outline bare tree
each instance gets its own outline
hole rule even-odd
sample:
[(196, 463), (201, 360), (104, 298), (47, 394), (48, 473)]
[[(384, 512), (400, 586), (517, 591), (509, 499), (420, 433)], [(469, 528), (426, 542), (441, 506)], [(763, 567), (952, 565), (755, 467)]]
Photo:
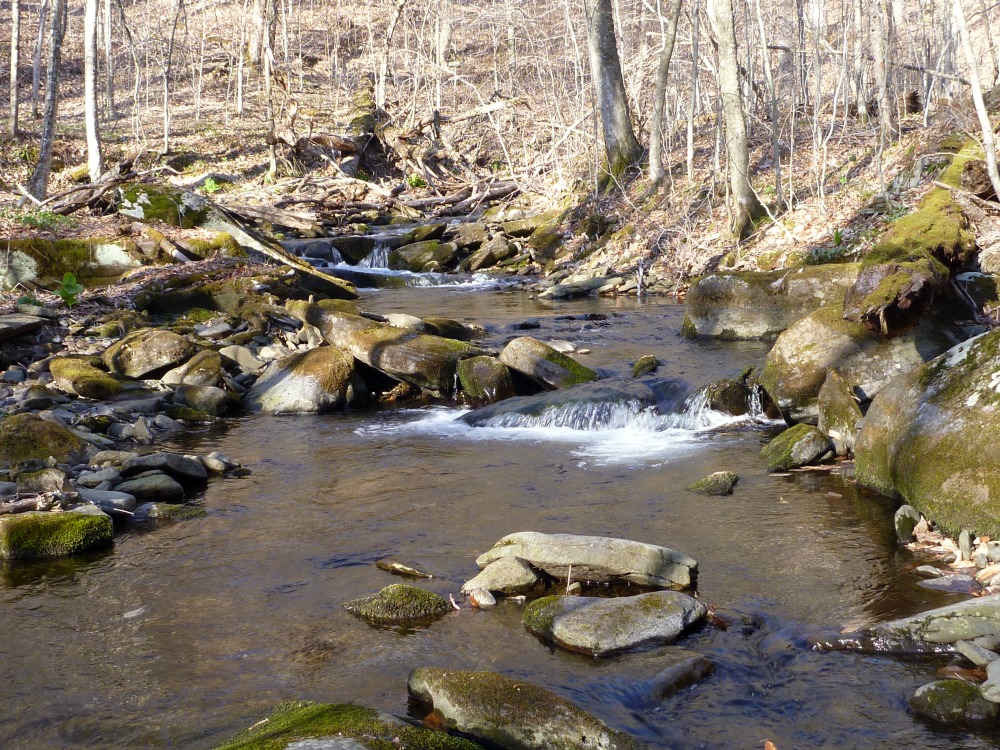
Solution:
[(892, 141), (898, 131), (895, 103), (892, 96), (892, 59), (894, 32), (893, 14), (887, 0), (873, 0), (871, 24), (871, 39), (874, 62), (874, 70), (877, 89), (878, 114), (880, 123), (880, 143), (884, 145)]
[(89, 176), (92, 182), (97, 182), (103, 170), (103, 162), (97, 100), (97, 32), (98, 0), (85, 0), (84, 19), (84, 98), (85, 122)]
[(49, 4), (49, 0), (43, 0), (39, 10), (38, 30), (33, 57), (32, 80), (31, 113), (34, 119), (39, 118), (39, 96), (41, 75), (42, 57)]
[(17, 136), (19, 128), (19, 103), (18, 80), (20, 31), (20, 0), (12, 0), (11, 9), (12, 16), (11, 39), (10, 66), (9, 107), (9, 134), (13, 137)]
[(663, 36), (663, 46), (657, 70), (653, 98), (653, 116), (650, 132), (650, 178), (651, 188), (658, 189), (664, 182), (666, 177), (662, 161), (663, 121), (669, 72), (675, 41), (682, 0), (671, 0), (671, 5), (668, 11)]
[(59, 70), (65, 25), (66, 0), (55, 0), (52, 6), (50, 42), (44, 111), (38, 161), (27, 185), (27, 192), (36, 199), (41, 200), (46, 196), (51, 167), (58, 103)]
[(998, 173), (997, 157), (992, 125), (984, 102), (976, 57), (961, 0), (953, 0), (953, 14), (958, 29), (969, 70), (969, 76), (975, 107), (980, 124), (987, 171), (995, 193), (1000, 197), (1000, 173)]
[(103, 48), (105, 68), (105, 80), (106, 114), (109, 120), (117, 119), (118, 115), (115, 100), (115, 74), (114, 57), (112, 41), (112, 0), (104, 0), (103, 7)]
[(588, 42), (592, 76), (596, 90), (603, 131), (607, 172), (614, 177), (621, 176), (628, 168), (638, 162), (642, 154), (642, 149), (634, 134), (625, 90), (617, 44), (610, 0), (583, 0), (588, 32)]

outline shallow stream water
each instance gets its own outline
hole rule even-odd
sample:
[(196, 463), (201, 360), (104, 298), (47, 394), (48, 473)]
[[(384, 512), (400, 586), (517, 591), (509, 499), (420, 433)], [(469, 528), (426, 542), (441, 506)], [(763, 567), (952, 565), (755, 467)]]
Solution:
[[(407, 673), (419, 665), (493, 670), (542, 685), (656, 748), (761, 748), (766, 737), (783, 750), (810, 748), (992, 748), (990, 737), (931, 729), (908, 715), (907, 699), (945, 663), (810, 651), (806, 637), (820, 630), (866, 625), (955, 601), (954, 596), (917, 588), (912, 557), (893, 542), (892, 505), (860, 493), (842, 476), (811, 472), (769, 477), (756, 453), (777, 425), (716, 422), (710, 430), (652, 430), (639, 423), (601, 433), (562, 429), (478, 430), (454, 423), (458, 406), (311, 417), (241, 418), (167, 446), (187, 452), (220, 450), (243, 462), (253, 474), (209, 483), (202, 499), (208, 517), (117, 536), (114, 550), (82, 559), (6, 567), (0, 576), (0, 748), (211, 748), (279, 702), (294, 699), (357, 703), (405, 715)], [(728, 631), (707, 627), (671, 645), (598, 660), (551, 649), (525, 632), (515, 603), (485, 613), (464, 608), (424, 628), (374, 628), (343, 611), (341, 603), (400, 580), (375, 568), (376, 560), (390, 558), (435, 574), (421, 585), (447, 596), (476, 572), (475, 558), (503, 535), (520, 530), (606, 535), (670, 546), (699, 560), (699, 595), (735, 623)], [(361, 306), (370, 311), (442, 315), (486, 325), (492, 345), (515, 335), (510, 325), (538, 317), (537, 337), (565, 339), (592, 351), (578, 359), (607, 373), (624, 373), (639, 355), (656, 354), (664, 363), (660, 373), (698, 386), (762, 362), (765, 344), (683, 340), (678, 334), (684, 310), (670, 303), (592, 300), (547, 305), (516, 292), (409, 288), (366, 294)], [(714, 675), (666, 700), (652, 700), (647, 684), (680, 648), (703, 653), (717, 664)], [(732, 497), (703, 497), (683, 488), (713, 470), (737, 471), (741, 480)], [(741, 614), (758, 623), (742, 628)]]

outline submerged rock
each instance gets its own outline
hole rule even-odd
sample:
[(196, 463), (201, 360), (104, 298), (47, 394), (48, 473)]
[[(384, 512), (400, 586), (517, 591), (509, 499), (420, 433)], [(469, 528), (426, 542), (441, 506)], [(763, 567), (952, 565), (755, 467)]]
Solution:
[(596, 656), (601, 656), (652, 643), (671, 643), (684, 632), (704, 620), (708, 609), (694, 598), (675, 591), (660, 591), (635, 596), (606, 598), (563, 596), (549, 596), (532, 602), (524, 611), (523, 624), (529, 631), (566, 649)]
[(921, 718), (940, 724), (972, 726), (990, 726), (995, 724), (1000, 713), (1000, 705), (986, 700), (977, 686), (960, 679), (948, 679), (936, 681), (918, 688), (910, 700), (910, 708)]
[(574, 579), (595, 582), (628, 582), (647, 587), (682, 589), (693, 585), (697, 574), (697, 562), (691, 557), (667, 548), (635, 541), (602, 537), (530, 532), (518, 532), (504, 537), (475, 561), (481, 569), (503, 557), (518, 557), (558, 580), (565, 580), (571, 565)]
[(652, 698), (662, 700), (671, 696), (711, 675), (715, 667), (714, 663), (708, 658), (702, 655), (688, 652), (681, 652), (676, 655), (674, 663), (660, 671), (649, 683), (649, 690)]
[(372, 621), (386, 623), (397, 623), (421, 620), (443, 615), (453, 609), (448, 601), (436, 594), (407, 584), (393, 584), (370, 596), (345, 602), (343, 606), (351, 613)]
[(518, 337), (508, 343), (500, 353), (500, 362), (550, 389), (564, 388), (598, 379), (597, 373), (582, 365), (570, 357), (557, 351), (552, 347), (532, 337)]
[(0, 516), (0, 559), (35, 559), (71, 555), (110, 545), (113, 537), (113, 526), (110, 517), (91, 506), (93, 512), (28, 512), (14, 515)]
[(719, 471), (711, 474), (692, 484), (687, 487), (688, 490), (696, 493), (709, 495), (722, 496), (731, 495), (739, 479), (735, 473), (726, 471)]
[(159, 472), (149, 472), (123, 482), (115, 486), (115, 491), (128, 494), (143, 502), (149, 501), (180, 502), (184, 500), (185, 494), (183, 486), (169, 476)]
[(409, 724), (393, 716), (351, 704), (323, 704), (302, 701), (280, 705), (263, 720), (218, 746), (215, 750), (384, 750), (397, 747), (409, 750), (481, 750), (480, 746), (469, 740)]
[(959, 345), (939, 357), (896, 380), (875, 399), (863, 423), (855, 451), (857, 482), (882, 494), (903, 499), (951, 535), (968, 528), (993, 537), (1000, 536), (1000, 473), (997, 469), (996, 452), (1000, 437), (1000, 333), (995, 330)]
[(812, 464), (830, 451), (830, 444), (826, 436), (815, 426), (804, 424), (798, 424), (784, 431), (776, 437), (761, 450), (760, 455), (766, 460), (769, 472), (784, 471)]
[(447, 726), (501, 747), (519, 750), (638, 750), (644, 746), (623, 732), (610, 728), (598, 719), (544, 689), (491, 672), (470, 672), (424, 667), (411, 671), (407, 683), (408, 691), (413, 698), (441, 715)]
[(336, 347), (323, 346), (304, 352), (299, 352), (271, 364), (246, 395), (244, 399), (251, 410), (272, 414), (325, 413), (368, 402), (369, 398), (368, 387), (356, 370), (353, 355)]

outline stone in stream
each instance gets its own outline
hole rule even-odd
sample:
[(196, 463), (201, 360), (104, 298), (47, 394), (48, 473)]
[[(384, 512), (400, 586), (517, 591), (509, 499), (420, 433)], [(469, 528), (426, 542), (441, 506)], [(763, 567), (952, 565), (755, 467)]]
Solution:
[(196, 351), (194, 345), (184, 337), (170, 331), (146, 328), (134, 331), (109, 347), (102, 356), (105, 366), (113, 373), (124, 375), (130, 378), (144, 378), (177, 366), (191, 357)]
[(298, 352), (286, 358), (271, 363), (244, 398), (249, 410), (271, 414), (295, 414), (326, 413), (365, 403), (370, 400), (367, 386), (355, 367), (355, 360), (350, 353), (333, 346), (321, 346), (305, 352)]
[(19, 494), (34, 494), (50, 492), (61, 492), (67, 489), (67, 476), (65, 472), (55, 468), (47, 468), (36, 471), (22, 472), (17, 475), (17, 486)]
[(839, 457), (852, 454), (863, 415), (850, 385), (834, 370), (830, 370), (818, 394), (817, 400), (818, 418), (818, 429), (830, 438)]
[(659, 591), (634, 596), (605, 598), (593, 597), (549, 596), (533, 601), (523, 612), (523, 624), (530, 632), (565, 649), (594, 656), (602, 656), (645, 645), (669, 643), (704, 620), (707, 613), (706, 606), (690, 596), (674, 591)]
[(78, 487), (78, 492), (82, 499), (95, 505), (101, 508), (108, 508), (114, 510), (132, 511), (135, 507), (137, 503), (135, 496), (124, 492), (100, 490), (83, 487)]
[(184, 364), (165, 373), (161, 379), (167, 385), (196, 385), (217, 386), (222, 380), (224, 375), (221, 358), (218, 352), (210, 350), (203, 350), (195, 355)]
[(815, 426), (804, 424), (799, 424), (785, 430), (762, 448), (760, 455), (767, 461), (768, 471), (779, 472), (812, 464), (821, 458), (831, 450), (828, 438)]
[(516, 255), (518, 250), (511, 242), (501, 235), (496, 235), (460, 263), (460, 269), (466, 272), (473, 273), (489, 268)]
[(708, 658), (699, 654), (683, 651), (674, 654), (674, 662), (662, 670), (648, 682), (651, 698), (658, 700), (663, 700), (700, 681), (711, 675), (715, 667), (714, 663)]
[(493, 672), (471, 672), (428, 667), (413, 669), (407, 680), (408, 694), (426, 708), (440, 714), (447, 726), (500, 747), (521, 750), (638, 750), (646, 747), (625, 733), (611, 728), (598, 719), (552, 693), (532, 684), (512, 679)]
[(113, 537), (113, 526), (110, 517), (91, 506), (93, 512), (29, 512), (0, 517), (0, 558), (9, 560), (16, 559), (37, 559), (75, 554), (110, 545)]
[(391, 584), (372, 596), (347, 601), (343, 605), (349, 612), (365, 619), (380, 623), (401, 623), (425, 620), (444, 615), (453, 609), (450, 603), (439, 595), (407, 584)]
[(50, 457), (55, 458), (57, 462), (73, 464), (85, 462), (94, 451), (87, 442), (67, 428), (41, 418), (33, 414), (24, 413), (10, 416), (0, 420), (0, 467), (36, 460), (46, 461)]
[(550, 389), (557, 389), (597, 380), (598, 374), (566, 355), (558, 352), (550, 346), (532, 337), (519, 337), (508, 343), (501, 352), (499, 358), (501, 363)]
[(102, 400), (118, 394), (122, 387), (120, 383), (106, 373), (95, 367), (84, 359), (67, 357), (60, 357), (49, 361), (49, 369), (56, 383), (60, 388), (68, 393), (77, 395), (84, 398)]
[(215, 750), (386, 750), (391, 747), (406, 750), (482, 750), (479, 745), (469, 740), (411, 724), (393, 716), (352, 704), (322, 704), (304, 701), (279, 705), (269, 715), (215, 748)]
[(207, 478), (207, 472), (204, 466), (198, 461), (179, 454), (164, 452), (156, 452), (127, 458), (121, 465), (120, 469), (122, 476), (129, 477), (148, 471), (157, 470), (164, 472), (182, 483), (197, 483), (204, 482)]
[(916, 509), (909, 505), (904, 504), (894, 513), (894, 523), (897, 539), (900, 543), (906, 544), (913, 540), (913, 534), (914, 530), (921, 520), (921, 514)]
[(741, 416), (748, 413), (748, 403), (751, 393), (744, 383), (731, 380), (721, 380), (712, 383), (696, 391), (693, 397), (703, 396), (707, 408), (733, 416)]
[(660, 360), (656, 357), (652, 355), (644, 355), (634, 362), (632, 368), (632, 376), (636, 378), (655, 373), (661, 364)]
[(175, 390), (172, 400), (175, 405), (192, 409), (196, 411), (213, 417), (227, 414), (240, 404), (238, 396), (215, 386), (203, 385), (180, 385)]
[(717, 496), (724, 496), (731, 495), (739, 479), (735, 473), (726, 471), (719, 471), (711, 474), (692, 484), (687, 487), (688, 490), (696, 493)]
[(574, 579), (595, 582), (628, 582), (647, 587), (681, 589), (693, 586), (697, 575), (697, 563), (693, 558), (668, 548), (629, 540), (602, 537), (530, 532), (518, 532), (504, 537), (475, 561), (481, 569), (492, 563), (505, 557), (518, 557), (558, 580), (566, 580), (570, 567)]
[(410, 271), (416, 273), (427, 271), (432, 263), (435, 270), (442, 270), (452, 265), (458, 256), (458, 247), (455, 243), (443, 242), (436, 240), (426, 240), (402, 246), (391, 251), (389, 257), (389, 269)]
[(917, 689), (910, 700), (910, 707), (916, 715), (937, 724), (972, 726), (991, 726), (995, 724), (1000, 713), (1000, 705), (986, 700), (979, 687), (961, 679), (947, 679), (933, 682)]
[(467, 397), (477, 402), (493, 403), (515, 396), (516, 392), (509, 369), (494, 357), (484, 355), (461, 360), (457, 366), (457, 372), (462, 391)]
[(488, 565), (476, 576), (462, 586), (461, 591), (466, 594), (477, 589), (481, 589), (506, 595), (519, 595), (529, 593), (544, 585), (544, 579), (529, 565), (519, 558), (515, 557), (503, 557)]
[(137, 500), (148, 501), (180, 502), (184, 500), (185, 494), (183, 486), (166, 474), (156, 471), (150, 471), (125, 481), (115, 486), (114, 491), (134, 496)]

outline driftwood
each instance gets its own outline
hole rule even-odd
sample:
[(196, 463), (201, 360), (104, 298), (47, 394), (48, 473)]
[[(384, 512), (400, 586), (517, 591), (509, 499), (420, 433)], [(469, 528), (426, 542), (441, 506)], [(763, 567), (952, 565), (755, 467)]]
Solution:
[(38, 504), (38, 499), (34, 497), (27, 499), (17, 500), (6, 504), (0, 505), (0, 515), (13, 514), (37, 510)]
[(258, 205), (239, 204), (226, 202), (224, 206), (228, 211), (249, 220), (261, 221), (290, 228), (316, 237), (323, 233), (323, 227), (315, 216), (299, 214), (284, 210), (280, 208)]

